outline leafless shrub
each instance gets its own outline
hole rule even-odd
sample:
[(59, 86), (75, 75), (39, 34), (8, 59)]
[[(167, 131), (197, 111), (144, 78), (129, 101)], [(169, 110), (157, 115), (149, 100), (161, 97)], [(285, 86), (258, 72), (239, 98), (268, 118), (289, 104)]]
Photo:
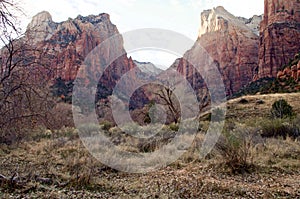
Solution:
[(250, 128), (248, 127), (240, 126), (229, 132), (228, 131), (223, 133), (220, 138), (216, 145), (216, 150), (220, 153), (226, 164), (234, 172), (244, 172), (249, 170), (253, 164), (254, 149), (257, 141), (256, 141), (258, 137), (257, 133), (257, 129)]

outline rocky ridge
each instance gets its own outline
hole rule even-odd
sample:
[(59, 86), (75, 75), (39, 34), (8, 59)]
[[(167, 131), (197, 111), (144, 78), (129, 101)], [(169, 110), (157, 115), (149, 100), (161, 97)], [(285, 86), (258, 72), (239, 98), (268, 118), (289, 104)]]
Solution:
[(134, 60), (134, 62), (139, 69), (144, 73), (145, 73), (149, 75), (155, 75), (153, 76), (160, 74), (163, 70), (155, 66), (153, 63), (149, 62), (141, 62)]

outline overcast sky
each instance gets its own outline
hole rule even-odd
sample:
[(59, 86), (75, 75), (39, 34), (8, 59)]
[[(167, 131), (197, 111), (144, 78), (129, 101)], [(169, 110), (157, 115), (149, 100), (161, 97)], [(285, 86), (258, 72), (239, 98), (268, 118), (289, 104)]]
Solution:
[[(32, 17), (39, 12), (46, 10), (51, 14), (54, 21), (59, 22), (67, 20), (69, 17), (74, 18), (80, 14), (84, 16), (94, 14), (106, 13), (110, 14), (112, 23), (116, 24), (120, 33), (141, 28), (160, 28), (172, 30), (185, 35), (193, 40), (196, 40), (200, 21), (200, 13), (205, 9), (209, 9), (221, 5), (230, 12), (235, 15), (249, 18), (255, 14), (259, 15), (263, 13), (263, 0), (206, 0), (46, 0), (22, 0), (26, 4), (22, 6), (26, 14), (26, 19), (22, 21), (24, 27), (29, 23)], [(169, 64), (167, 60), (171, 61), (174, 60), (174, 55), (168, 55), (164, 54), (165, 60), (159, 59), (164, 63), (155, 63), (164, 65)], [(149, 61), (158, 60), (157, 56), (162, 57), (158, 55), (164, 52), (157, 53), (151, 53), (152, 58), (141, 60), (139, 61)], [(144, 52), (142, 57), (140, 52), (133, 57), (137, 59), (145, 56), (148, 53)]]

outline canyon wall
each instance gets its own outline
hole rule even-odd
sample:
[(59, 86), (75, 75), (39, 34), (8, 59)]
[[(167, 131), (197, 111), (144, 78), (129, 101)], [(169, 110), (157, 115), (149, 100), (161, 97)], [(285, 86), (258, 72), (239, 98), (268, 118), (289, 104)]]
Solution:
[(290, 60), (294, 58), (294, 55), (300, 51), (300, 47), (299, 43), (300, 39), (300, 0), (264, 0), (264, 14), (263, 19), (260, 25), (259, 55), (259, 72), (258, 74), (259, 78), (266, 77), (276, 77), (279, 70), (283, 66), (288, 64)]
[[(196, 75), (192, 65), (186, 61), (191, 59), (195, 63), (201, 63), (202, 59), (201, 51), (198, 50), (200, 45), (207, 52), (217, 67), (222, 75), (227, 95), (231, 95), (247, 84), (252, 81), (256, 73), (258, 58), (258, 37), (255, 33), (255, 29), (252, 29), (246, 25), (245, 21), (239, 19), (231, 14), (222, 7), (218, 7), (213, 9), (202, 12), (199, 34), (198, 38), (194, 46), (186, 53), (182, 59), (177, 61), (174, 67), (188, 79), (194, 87), (198, 87), (196, 84), (200, 82), (199, 77), (200, 74)], [(201, 67), (209, 67), (204, 62)]]

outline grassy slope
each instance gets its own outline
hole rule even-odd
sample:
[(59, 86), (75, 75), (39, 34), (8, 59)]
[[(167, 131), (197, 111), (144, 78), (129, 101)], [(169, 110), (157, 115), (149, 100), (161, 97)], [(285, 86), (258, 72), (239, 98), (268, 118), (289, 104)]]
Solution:
[[(39, 140), (23, 143), (16, 147), (0, 146), (0, 174), (10, 177), (16, 174), (20, 179), (18, 184), (1, 181), (0, 196), (4, 198), (25, 196), (29, 198), (35, 197), (42, 198), (150, 198), (158, 197), (163, 198), (222, 198), (226, 197), (245, 198), (295, 198), (300, 197), (300, 143), (292, 140), (267, 139), (262, 149), (255, 149), (254, 162), (256, 166), (251, 173), (233, 174), (222, 165), (222, 160), (218, 155), (213, 154), (205, 160), (199, 161), (195, 155), (186, 154), (179, 160), (168, 167), (155, 172), (144, 174), (128, 174), (111, 170), (100, 163), (89, 154), (76, 135), (76, 131), (69, 129), (65, 130)], [(279, 94), (246, 96), (228, 101), (227, 120), (243, 121), (253, 118), (263, 118), (268, 116), (272, 103), (278, 99), (286, 99), (298, 114), (300, 113), (300, 93), (293, 94)], [(241, 99), (246, 99), (248, 103), (240, 104)], [(262, 100), (265, 104), (257, 104), (257, 100)], [(44, 178), (52, 181), (47, 183), (43, 181)]]
[[(253, 95), (245, 96), (238, 98), (230, 100), (227, 103), (228, 110), (227, 111), (227, 115), (226, 117), (230, 119), (237, 119), (241, 120), (258, 117), (265, 117), (269, 116), (271, 107), (274, 102), (280, 99), (285, 99), (293, 108), (296, 113), (300, 114), (300, 93), (287, 93), (283, 94), (273, 94), (257, 95)], [(247, 99), (248, 103), (243, 103), (239, 102), (243, 99)], [(264, 101), (263, 102), (263, 104), (256, 103), (260, 100)]]

